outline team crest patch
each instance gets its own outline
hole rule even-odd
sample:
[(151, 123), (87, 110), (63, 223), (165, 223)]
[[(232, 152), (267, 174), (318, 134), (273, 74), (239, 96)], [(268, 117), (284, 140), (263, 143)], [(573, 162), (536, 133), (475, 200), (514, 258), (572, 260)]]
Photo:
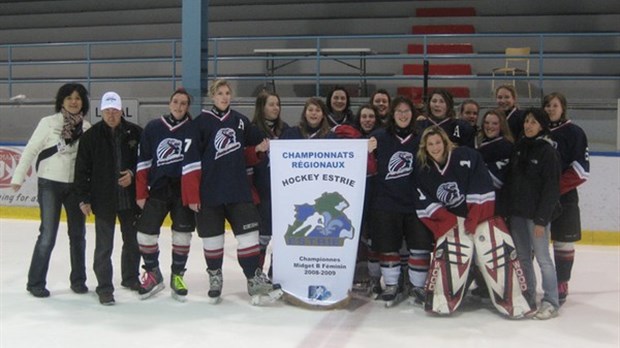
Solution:
[(306, 203), (295, 206), (295, 221), (288, 226), (285, 236), (285, 244), (290, 245), (319, 246), (343, 246), (345, 239), (353, 239), (355, 231), (350, 219), (346, 216), (345, 211), (350, 205), (340, 193), (336, 192), (329, 193), (325, 192), (311, 204)]
[(166, 138), (161, 141), (158, 146), (156, 151), (157, 155), (157, 165), (160, 166), (172, 163), (179, 162), (183, 160), (182, 141), (178, 139), (172, 138)]
[(465, 196), (461, 194), (457, 182), (447, 182), (441, 184), (437, 189), (436, 195), (438, 199), (448, 207), (452, 207), (460, 205), (465, 199)]
[(241, 147), (241, 144), (237, 141), (236, 136), (236, 131), (230, 128), (222, 128), (216, 133), (214, 143), (216, 151), (215, 160), (232, 152), (233, 152)]
[(412, 153), (403, 151), (398, 151), (392, 155), (389, 161), (388, 166), (388, 173), (385, 178), (386, 180), (399, 178), (402, 177), (407, 176), (412, 173), (413, 169), (414, 158)]

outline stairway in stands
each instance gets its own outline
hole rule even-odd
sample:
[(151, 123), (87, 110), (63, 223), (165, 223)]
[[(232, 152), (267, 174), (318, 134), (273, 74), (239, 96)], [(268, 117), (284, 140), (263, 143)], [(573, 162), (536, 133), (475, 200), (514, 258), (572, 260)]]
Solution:
[[(442, 64), (441, 60), (429, 61), (429, 93), (434, 89), (432, 76), (443, 75), (457, 76), (460, 75), (472, 75), (472, 69), (470, 64)], [(434, 25), (413, 25), (412, 29), (412, 33), (417, 35), (430, 34), (468, 34), (475, 33), (475, 29), (473, 25), (461, 24), (448, 24), (442, 25), (436, 24)], [(416, 18), (425, 17), (440, 17), (444, 18), (455, 17), (467, 17), (476, 15), (475, 8), (471, 7), (464, 7), (460, 8), (420, 8), (416, 9)], [(473, 53), (473, 47), (471, 43), (431, 43), (427, 45), (427, 54), (462, 54)], [(397, 88), (397, 94), (408, 97), (416, 103), (421, 103), (423, 96), (423, 86), (402, 86)], [(403, 69), (403, 75), (423, 76), (423, 63), (418, 64), (404, 64)], [(455, 98), (467, 98), (471, 95), (469, 88), (465, 86), (455, 86), (445, 87), (441, 86), (451, 92)], [(408, 54), (423, 54), (424, 49), (423, 44), (409, 44), (407, 49)]]

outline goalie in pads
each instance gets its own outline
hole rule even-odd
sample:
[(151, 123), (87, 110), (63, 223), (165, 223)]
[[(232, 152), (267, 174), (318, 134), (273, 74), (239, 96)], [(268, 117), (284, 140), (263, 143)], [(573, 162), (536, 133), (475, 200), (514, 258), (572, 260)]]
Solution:
[(533, 308), (526, 299), (527, 284), (519, 263), (513, 242), (502, 219), (494, 216), (495, 196), (491, 178), (480, 154), (474, 150), (465, 147), (455, 148), (444, 131), (438, 127), (430, 127), (424, 131), (417, 157), (417, 196), (416, 210), (419, 217), (432, 231), (436, 240), (433, 258), (425, 286), (426, 295), (425, 310), (436, 314), (447, 315), (453, 313), (459, 306), (467, 289), (469, 270), (474, 257), (488, 287), (490, 298), (499, 312), (511, 318), (520, 318), (533, 313)]

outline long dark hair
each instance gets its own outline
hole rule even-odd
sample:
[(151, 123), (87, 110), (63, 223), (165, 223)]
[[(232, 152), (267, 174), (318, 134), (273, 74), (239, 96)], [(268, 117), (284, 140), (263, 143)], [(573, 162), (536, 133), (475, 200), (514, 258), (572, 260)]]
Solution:
[[(277, 93), (266, 90), (258, 95), (255, 102), (255, 108), (252, 123), (256, 125), (263, 133), (270, 138), (276, 137), (280, 136), (282, 132), (284, 127), (284, 123), (281, 119), (280, 115), (281, 111), (281, 99)], [(267, 121), (264, 110), (268, 100), (270, 96), (276, 97), (278, 105), (280, 108), (280, 112), (275, 120), (269, 122), (274, 122), (273, 129), (267, 125)]]
[(59, 112), (62, 110), (64, 99), (69, 96), (74, 92), (77, 91), (82, 101), (82, 107), (80, 111), (82, 115), (86, 115), (88, 113), (90, 106), (88, 95), (89, 95), (87, 90), (82, 84), (76, 83), (66, 83), (58, 89), (57, 94), (55, 100), (55, 112)]

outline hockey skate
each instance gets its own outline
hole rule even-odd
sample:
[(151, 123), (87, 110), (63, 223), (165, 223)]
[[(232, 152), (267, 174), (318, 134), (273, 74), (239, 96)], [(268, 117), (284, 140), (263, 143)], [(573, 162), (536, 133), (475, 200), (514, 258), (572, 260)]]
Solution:
[(424, 288), (411, 285), (409, 288), (408, 293), (408, 301), (410, 305), (424, 305), (424, 303), (426, 299), (426, 293), (424, 289)]
[(140, 288), (139, 287), (138, 292), (140, 299), (144, 300), (149, 298), (163, 290), (165, 286), (163, 282), (163, 278), (159, 268), (155, 268), (151, 270), (147, 270), (145, 267), (145, 272), (143, 275)]
[(188, 290), (183, 278), (184, 271), (177, 273), (172, 273), (170, 281), (171, 295), (174, 299), (180, 302), (185, 302), (187, 299)]
[(371, 277), (370, 280), (368, 290), (368, 296), (372, 299), (376, 300), (381, 298), (381, 295), (383, 291), (381, 284), (381, 279), (376, 277)]
[(212, 270), (206, 269), (209, 276), (209, 281), (210, 287), (208, 293), (209, 303), (213, 304), (217, 304), (221, 302), (221, 295), (223, 283), (223, 278), (222, 274), (221, 269)]
[(281, 298), (283, 294), (279, 284), (273, 284), (263, 272), (259, 269), (257, 269), (253, 278), (248, 279), (247, 283), (248, 293), (251, 297), (251, 305), (260, 305), (263, 298), (268, 298), (271, 303)]
[(559, 303), (561, 307), (566, 301), (568, 294), (568, 282), (558, 282), (558, 289)]
[(396, 284), (397, 285), (386, 285), (386, 286), (381, 295), (381, 299), (385, 302), (385, 307), (387, 308), (394, 307), (401, 303), (404, 299), (403, 293), (400, 291), (400, 287)]

